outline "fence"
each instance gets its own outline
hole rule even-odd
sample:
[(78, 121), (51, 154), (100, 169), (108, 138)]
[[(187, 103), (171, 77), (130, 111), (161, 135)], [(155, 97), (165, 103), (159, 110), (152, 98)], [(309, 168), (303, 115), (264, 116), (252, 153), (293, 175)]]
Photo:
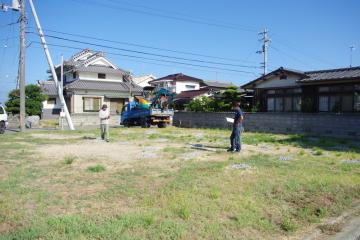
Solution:
[[(303, 134), (325, 136), (360, 139), (360, 114), (343, 114), (339, 115), (335, 114), (309, 113), (245, 113), (245, 118), (244, 125), (245, 131), (256, 132), (282, 133)], [(176, 112), (174, 116), (174, 126), (189, 128), (193, 128), (197, 127), (202, 128), (230, 128), (231, 124), (227, 123), (225, 119), (227, 117), (233, 117), (233, 113), (219, 113), (197, 112)]]

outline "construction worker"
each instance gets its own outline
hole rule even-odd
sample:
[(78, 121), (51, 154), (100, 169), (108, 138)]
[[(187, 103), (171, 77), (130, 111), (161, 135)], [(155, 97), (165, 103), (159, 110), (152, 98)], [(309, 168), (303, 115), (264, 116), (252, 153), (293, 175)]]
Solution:
[(110, 113), (108, 109), (106, 104), (103, 104), (102, 107), (99, 112), (100, 123), (101, 135), (102, 140), (104, 140), (107, 142), (109, 142), (109, 125)]
[(226, 151), (230, 152), (240, 152), (241, 150), (241, 136), (242, 123), (244, 118), (242, 110), (240, 108), (240, 103), (236, 101), (233, 101), (232, 106), (232, 108), (235, 113), (234, 120), (233, 124), (232, 131), (230, 138), (231, 147)]

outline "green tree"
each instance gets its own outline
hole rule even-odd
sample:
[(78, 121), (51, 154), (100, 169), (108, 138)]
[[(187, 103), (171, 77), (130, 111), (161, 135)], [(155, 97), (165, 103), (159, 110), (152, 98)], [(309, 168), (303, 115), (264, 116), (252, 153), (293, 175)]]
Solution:
[[(42, 102), (47, 99), (46, 95), (42, 94), (40, 86), (34, 84), (30, 84), (25, 87), (25, 96), (26, 94), (25, 102), (26, 114), (30, 116), (33, 115), (40, 115), (42, 110)], [(17, 90), (12, 90), (8, 95), (8, 100), (5, 105), (6, 105), (7, 111), (10, 112), (14, 114), (18, 114), (20, 111), (20, 94), (19, 90), (15, 89)]]
[(200, 112), (213, 112), (217, 109), (214, 108), (215, 102), (215, 100), (209, 97), (205, 96), (202, 97), (193, 99), (190, 103), (186, 105), (186, 109), (189, 111)]

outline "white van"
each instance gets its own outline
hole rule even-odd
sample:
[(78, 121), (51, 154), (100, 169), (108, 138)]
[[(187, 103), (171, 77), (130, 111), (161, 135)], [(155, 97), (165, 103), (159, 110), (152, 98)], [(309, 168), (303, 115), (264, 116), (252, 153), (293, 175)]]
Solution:
[(4, 133), (6, 128), (8, 124), (8, 116), (6, 112), (4, 107), (1, 104), (0, 106), (0, 134), (3, 134)]

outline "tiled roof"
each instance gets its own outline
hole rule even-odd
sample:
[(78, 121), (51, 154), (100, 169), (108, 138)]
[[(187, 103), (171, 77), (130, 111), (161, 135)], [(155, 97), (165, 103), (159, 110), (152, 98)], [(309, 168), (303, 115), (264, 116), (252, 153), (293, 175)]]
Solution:
[(99, 66), (87, 66), (89, 67), (83, 66), (79, 66), (74, 68), (75, 71), (83, 72), (104, 73), (113, 74), (117, 74), (122, 75), (126, 73), (125, 71), (119, 69), (115, 69), (107, 67)]
[(234, 84), (225, 82), (213, 81), (203, 81), (203, 85), (206, 86), (211, 87), (222, 88), (226, 88), (231, 86), (235, 86)]
[(318, 81), (324, 81), (345, 80), (360, 79), (360, 65), (359, 67), (345, 68), (334, 69), (302, 72), (303, 71), (294, 70), (281, 67), (271, 72), (264, 76), (262, 76), (242, 86), (242, 88), (252, 88), (256, 83), (260, 82), (265, 81), (271, 77), (271, 76), (276, 75), (282, 72), (288, 72), (299, 75), (299, 80), (296, 82), (300, 83), (308, 83)]
[(150, 84), (161, 80), (166, 80), (183, 81), (189, 81), (204, 82), (202, 81), (204, 80), (200, 79), (186, 75), (185, 75), (181, 73), (176, 73), (178, 74), (174, 74), (170, 75), (157, 79), (154, 80), (149, 82)]
[(327, 70), (311, 71), (305, 73), (308, 77), (302, 78), (304, 79), (299, 80), (299, 82), (303, 83), (315, 81), (339, 80), (346, 79), (360, 78), (360, 67), (354, 67), (350, 68), (331, 69)]
[(251, 88), (253, 84), (254, 84), (261, 81), (265, 81), (269, 78), (275, 75), (287, 72), (288, 73), (290, 73), (298, 75), (302, 77), (306, 77), (305, 73), (301, 71), (287, 68), (281, 67), (265, 75), (263, 75), (254, 80), (247, 83), (241, 86), (241, 88)]
[[(129, 92), (129, 83), (125, 82), (118, 82), (98, 81), (81, 80), (77, 80), (65, 86), (66, 89), (75, 90), (91, 90), (110, 91), (114, 91)], [(132, 91), (137, 92), (142, 92), (142, 88), (136, 84), (132, 84)]]
[(57, 89), (55, 85), (55, 82), (53, 81), (43, 81), (39, 82), (39, 84), (41, 88), (43, 94), (50, 96), (57, 96), (58, 94)]
[(176, 95), (175, 99), (177, 100), (182, 99), (192, 99), (198, 96), (200, 96), (209, 92), (209, 90), (208, 89), (204, 89), (202, 90), (196, 90), (184, 91)]

